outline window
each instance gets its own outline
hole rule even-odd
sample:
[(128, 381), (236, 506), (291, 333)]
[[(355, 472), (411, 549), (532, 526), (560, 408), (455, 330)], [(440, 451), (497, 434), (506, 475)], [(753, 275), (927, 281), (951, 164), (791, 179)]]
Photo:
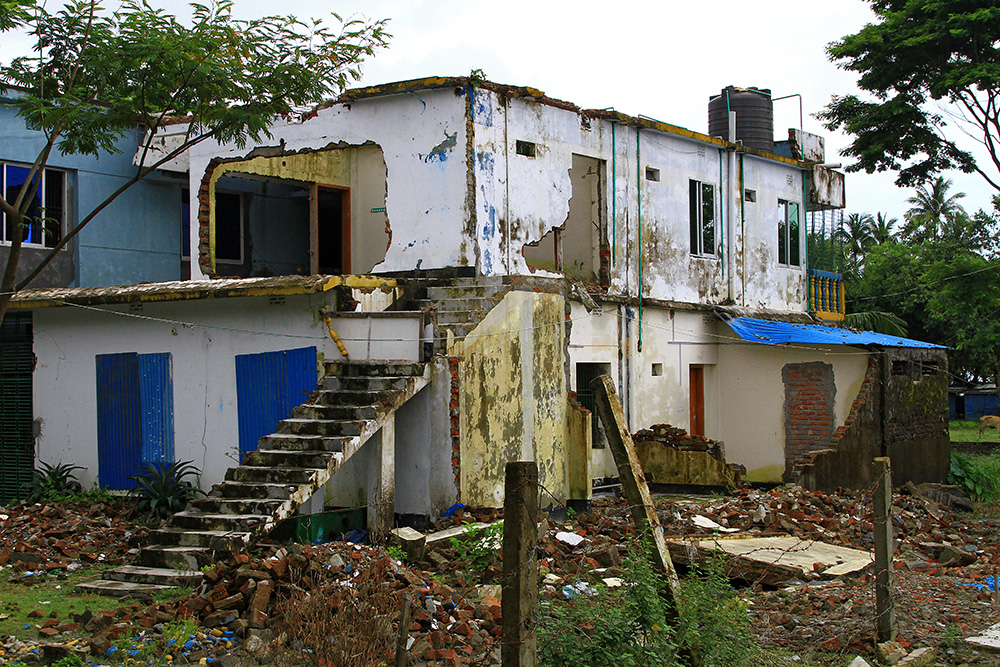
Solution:
[(536, 144), (531, 142), (521, 140), (517, 140), (515, 144), (515, 151), (517, 155), (521, 155), (527, 157), (536, 157)]
[(783, 265), (800, 266), (800, 238), (799, 207), (797, 203), (784, 200), (778, 200), (778, 262)]
[(714, 185), (693, 180), (689, 181), (689, 189), (691, 248), (691, 255), (710, 256), (715, 256), (715, 222)]
[(656, 182), (660, 182), (660, 170), (656, 168), (650, 167), (646, 167), (645, 172), (645, 179), (651, 181)]
[[(38, 186), (26, 212), (26, 223), (22, 231), (22, 243), (43, 247), (54, 247), (62, 238), (65, 219), (65, 172), (54, 169), (43, 169), (41, 182)], [(30, 167), (0, 163), (0, 189), (8, 202), (12, 203), (16, 200), (20, 190), (28, 178)], [(0, 212), (0, 231), (3, 243), (10, 243), (14, 237), (13, 219)]]

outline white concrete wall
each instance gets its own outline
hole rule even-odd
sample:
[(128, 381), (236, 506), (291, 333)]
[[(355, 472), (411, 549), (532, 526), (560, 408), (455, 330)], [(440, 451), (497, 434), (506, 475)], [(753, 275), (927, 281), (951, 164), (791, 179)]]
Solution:
[[(453, 88), (441, 88), (357, 100), (319, 110), (315, 116), (302, 123), (277, 122), (271, 129), (272, 138), (263, 145), (288, 152), (320, 149), (339, 145), (361, 146), (371, 141), (381, 149), (387, 175), (385, 207), (393, 238), (383, 261), (371, 268), (375, 272), (383, 272), (474, 265), (476, 254), (470, 237), (465, 234), (467, 178), (465, 147), (466, 119), (466, 92), (458, 96)], [(191, 218), (191, 242), (193, 251), (198, 248), (198, 192), (211, 158), (244, 158), (254, 150), (252, 146), (240, 149), (235, 146), (205, 142), (192, 149), (190, 158)], [(205, 279), (198, 261), (192, 261), (192, 279)], [(369, 256), (378, 250), (365, 248), (364, 255)], [(358, 201), (359, 207), (371, 203)]]
[[(38, 360), (34, 376), (33, 396), (35, 416), (43, 422), (37, 443), (37, 459), (47, 462), (71, 462), (88, 468), (80, 477), (86, 487), (93, 483), (98, 473), (96, 379), (95, 355), (126, 352), (149, 353), (169, 352), (172, 356), (174, 404), (175, 460), (191, 460), (203, 471), (202, 487), (221, 480), (227, 468), (236, 464), (238, 444), (235, 355), (316, 346), (320, 358), (339, 359), (339, 352), (329, 337), (318, 313), (327, 302), (326, 295), (286, 296), (283, 305), (270, 305), (268, 297), (248, 297), (144, 304), (137, 312), (125, 306), (102, 307), (102, 312), (69, 307), (39, 309), (34, 312), (34, 351)], [(126, 313), (165, 321), (120, 317), (115, 313)]]
[(736, 338), (725, 324), (718, 323), (719, 333), (725, 343), (719, 346), (719, 367), (723, 372), (718, 375), (718, 404), (724, 416), (716, 437), (725, 441), (728, 461), (746, 466), (750, 481), (780, 482), (784, 468), (785, 422), (784, 407), (785, 391), (782, 379), (782, 368), (787, 364), (819, 361), (833, 366), (835, 389), (835, 427), (843, 425), (864, 379), (868, 361), (868, 352), (862, 349), (839, 346), (774, 346), (745, 343)]

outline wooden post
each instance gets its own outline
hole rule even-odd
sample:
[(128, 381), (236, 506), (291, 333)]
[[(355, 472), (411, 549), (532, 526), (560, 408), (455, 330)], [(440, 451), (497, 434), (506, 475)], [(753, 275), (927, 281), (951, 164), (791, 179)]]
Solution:
[(596, 411), (602, 422), (633, 517), (634, 522), (640, 534), (648, 533), (655, 548), (652, 565), (664, 578), (666, 583), (663, 593), (667, 606), (668, 620), (676, 620), (678, 616), (679, 582), (670, 557), (642, 469), (637, 457), (631, 436), (625, 423), (623, 411), (615, 391), (612, 378), (606, 374), (594, 379), (591, 384), (595, 399)]
[(892, 552), (893, 546), (892, 525), (890, 511), (892, 496), (890, 459), (886, 457), (874, 458), (875, 482), (873, 498), (873, 517), (875, 552), (876, 635), (878, 644), (895, 639), (895, 616), (892, 595)]
[(507, 462), (506, 467), (504, 513), (502, 582), (502, 632), (501, 667), (537, 667), (537, 632), (536, 627), (538, 596), (537, 556), (538, 474), (537, 462)]
[(411, 617), (412, 598), (410, 593), (406, 593), (403, 597), (396, 647), (394, 667), (407, 667), (408, 662), (407, 649), (407, 645), (409, 637), (409, 628)]

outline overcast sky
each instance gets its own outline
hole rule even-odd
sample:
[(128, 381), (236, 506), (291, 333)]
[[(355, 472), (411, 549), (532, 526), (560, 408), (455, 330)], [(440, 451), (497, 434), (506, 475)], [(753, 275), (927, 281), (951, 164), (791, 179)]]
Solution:
[[(481, 68), (492, 81), (534, 87), (585, 108), (612, 107), (630, 115), (643, 115), (706, 133), (708, 98), (727, 86), (770, 88), (774, 97), (801, 94), (804, 130), (826, 137), (827, 162), (842, 161), (837, 151), (848, 143), (845, 137), (830, 133), (813, 117), (834, 95), (854, 92), (855, 76), (827, 62), (824, 46), (874, 20), (867, 3), (860, 0), (805, 2), (801, 0), (702, 0), (698, 2), (619, 0), (615, 2), (531, 0), (507, 0), (503, 4), (468, 0), (338, 0), (334, 2), (235, 0), (235, 13), (242, 18), (277, 13), (316, 18), (328, 12), (390, 19), (391, 45), (367, 63), (361, 86), (435, 75), (464, 75)], [(913, 191), (895, 188), (893, 174), (849, 174), (846, 179), (848, 212), (884, 212), (900, 218)], [(956, 190), (966, 192), (965, 206), (970, 212), (989, 206), (991, 191), (976, 175), (950, 174)], [(787, 128), (800, 126), (798, 97), (775, 102), (775, 133), (782, 139)], [(0, 36), (0, 61), (28, 48), (27, 40), (8, 34)], [(174, 0), (148, 0), (183, 15), (188, 5)]]

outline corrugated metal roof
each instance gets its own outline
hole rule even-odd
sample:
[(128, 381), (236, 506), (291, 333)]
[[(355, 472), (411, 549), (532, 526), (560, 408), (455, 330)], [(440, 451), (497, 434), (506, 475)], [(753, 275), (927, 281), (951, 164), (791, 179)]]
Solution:
[(794, 343), (807, 344), (846, 345), (862, 347), (877, 346), (888, 347), (938, 349), (947, 349), (947, 347), (915, 340), (866, 331), (855, 331), (846, 328), (772, 321), (746, 317), (740, 317), (727, 320), (727, 324), (745, 341), (770, 345)]

